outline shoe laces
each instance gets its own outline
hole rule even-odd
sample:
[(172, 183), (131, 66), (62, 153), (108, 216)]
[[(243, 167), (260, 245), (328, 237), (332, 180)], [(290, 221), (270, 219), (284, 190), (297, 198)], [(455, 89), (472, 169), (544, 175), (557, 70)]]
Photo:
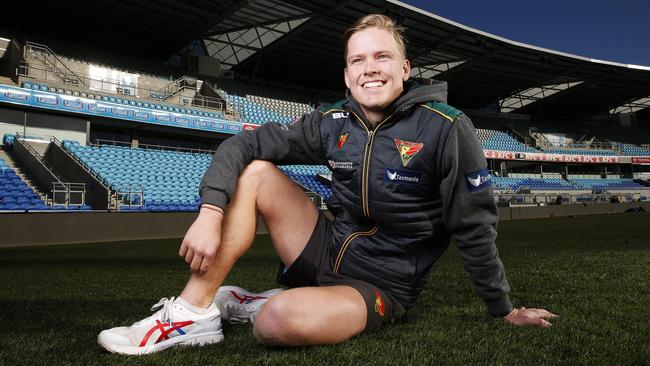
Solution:
[(151, 311), (157, 311), (154, 314), (140, 321), (135, 324), (136, 325), (153, 320), (160, 320), (166, 322), (173, 323), (172, 316), (173, 318), (173, 308), (175, 297), (168, 298), (164, 297), (166, 298), (161, 298), (158, 302), (151, 307)]

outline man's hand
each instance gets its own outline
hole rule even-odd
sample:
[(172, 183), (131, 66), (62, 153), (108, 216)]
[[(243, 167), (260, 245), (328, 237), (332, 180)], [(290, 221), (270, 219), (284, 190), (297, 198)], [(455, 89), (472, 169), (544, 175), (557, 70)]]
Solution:
[(527, 309), (524, 307), (518, 309), (515, 308), (511, 313), (503, 318), (509, 323), (521, 326), (526, 325), (530, 325), (544, 327), (551, 327), (552, 325), (548, 320), (559, 317), (557, 315), (552, 313), (544, 309), (539, 309), (533, 308)]
[(193, 272), (205, 272), (213, 261), (221, 240), (221, 227), (224, 215), (223, 210), (216, 206), (203, 204), (200, 209), (198, 216), (187, 232), (183, 240), (179, 252), (179, 256), (184, 257)]

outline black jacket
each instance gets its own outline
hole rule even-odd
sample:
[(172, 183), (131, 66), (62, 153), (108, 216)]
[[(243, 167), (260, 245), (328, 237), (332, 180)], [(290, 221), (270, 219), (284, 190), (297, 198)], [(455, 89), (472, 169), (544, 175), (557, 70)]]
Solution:
[(253, 132), (244, 132), (225, 141), (220, 147), (202, 181), (200, 189), (202, 201), (225, 208), (233, 195), (239, 173), (254, 159), (269, 160), (279, 164), (325, 164), (333, 171), (332, 195), (326, 204), (335, 216), (331, 251), (331, 271), (371, 283), (389, 292), (407, 308), (414, 304), (433, 264), (447, 248), (451, 236), (455, 238), (466, 270), (472, 278), (477, 292), (493, 315), (506, 315), (512, 308), (508, 295), (509, 287), (495, 244), (497, 215), (485, 159), (471, 122), (464, 114), (446, 104), (446, 83), (423, 85), (410, 80), (405, 85), (405, 93), (388, 107), (383, 121), (373, 129), (348, 91), (346, 99), (332, 105), (325, 105), (288, 126), (269, 122)]

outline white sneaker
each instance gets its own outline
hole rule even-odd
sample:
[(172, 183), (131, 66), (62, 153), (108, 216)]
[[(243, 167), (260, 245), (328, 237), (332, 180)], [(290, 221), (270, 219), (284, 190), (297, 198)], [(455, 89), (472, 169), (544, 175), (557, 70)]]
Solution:
[(270, 290), (260, 293), (253, 293), (239, 287), (233, 286), (221, 286), (218, 290), (215, 296), (215, 303), (221, 313), (222, 319), (227, 320), (232, 324), (236, 324), (245, 323), (249, 321), (253, 322), (261, 308), (269, 298), (284, 290), (279, 288)]
[(152, 311), (161, 308), (151, 316), (135, 323), (129, 327), (118, 327), (102, 331), (98, 336), (98, 342), (100, 346), (111, 352), (132, 355), (139, 355), (157, 352), (173, 346), (182, 345), (203, 345), (221, 342), (223, 338), (219, 309), (213, 304), (199, 313), (189, 309), (193, 307), (181, 298), (171, 299), (164, 298), (152, 307)]

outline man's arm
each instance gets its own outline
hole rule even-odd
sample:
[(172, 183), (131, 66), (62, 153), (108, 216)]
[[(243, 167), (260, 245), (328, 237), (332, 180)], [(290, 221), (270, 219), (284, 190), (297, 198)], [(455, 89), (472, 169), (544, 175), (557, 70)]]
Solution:
[[(455, 238), (465, 269), (472, 279), (477, 293), (484, 301), (490, 314), (504, 318), (511, 323), (545, 325), (541, 322), (549, 313), (542, 309), (514, 309), (509, 298), (510, 287), (506, 278), (504, 267), (499, 257), (495, 243), (498, 212), (495, 204), (485, 157), (471, 121), (464, 115), (460, 115), (455, 121), (445, 143), (443, 158), (443, 177), (440, 189), (443, 201), (443, 220), (446, 228)], [(534, 310), (540, 310), (539, 314), (532, 314)]]
[(270, 122), (251, 132), (245, 132), (230, 138), (221, 144), (203, 178), (199, 189), (202, 199), (199, 215), (187, 232), (182, 242), (179, 252), (194, 272), (204, 272), (212, 262), (221, 242), (221, 225), (226, 207), (233, 197), (238, 177), (250, 162), (257, 159), (272, 161), (280, 164), (301, 163), (324, 163), (319, 132), (320, 120), (320, 113), (315, 111), (306, 115), (290, 126)]
[(300, 163), (305, 164), (322, 164), (326, 162), (323, 155), (320, 133), (320, 114), (317, 110), (305, 115), (291, 125), (282, 125), (275, 123), (264, 124), (254, 131), (243, 132), (228, 139), (221, 144), (216, 152), (208, 169), (204, 175), (199, 188), (203, 204), (209, 204), (220, 207), (225, 210), (234, 193), (238, 176), (250, 162), (256, 159), (271, 161), (280, 164)]

